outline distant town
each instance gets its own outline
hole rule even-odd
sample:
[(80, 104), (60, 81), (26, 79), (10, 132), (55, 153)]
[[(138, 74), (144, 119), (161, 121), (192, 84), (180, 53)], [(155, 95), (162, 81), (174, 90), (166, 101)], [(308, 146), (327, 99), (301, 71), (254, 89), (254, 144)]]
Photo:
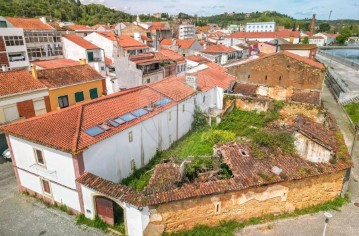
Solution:
[[(0, 183), (0, 231), (6, 235), (124, 235), (134, 236), (181, 235), (263, 235), (263, 227), (268, 235), (351, 235), (351, 229), (359, 230), (356, 222), (346, 221), (359, 205), (358, 171), (359, 89), (359, 30), (356, 24), (335, 26), (328, 21), (318, 22), (314, 13), (311, 19), (283, 23), (276, 13), (266, 13), (270, 21), (249, 20), (245, 23), (213, 23), (203, 18), (184, 14), (172, 15), (165, 13), (132, 16), (105, 9), (108, 14), (128, 20), (82, 23), (86, 14), (90, 15), (94, 6), (75, 3), (74, 17), (79, 20), (63, 19), (66, 13), (28, 17), (8, 14), (0, 17), (0, 154)], [(232, 12), (217, 17), (252, 19), (250, 14)], [(285, 218), (296, 219), (297, 223), (281, 221)]]

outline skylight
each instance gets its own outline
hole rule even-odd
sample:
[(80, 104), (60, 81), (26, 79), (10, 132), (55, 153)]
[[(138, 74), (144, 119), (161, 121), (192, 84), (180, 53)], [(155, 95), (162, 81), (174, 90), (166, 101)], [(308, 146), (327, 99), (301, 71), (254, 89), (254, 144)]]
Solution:
[(120, 124), (112, 120), (108, 120), (108, 124), (109, 124), (114, 127), (116, 127), (120, 126)]
[(94, 137), (105, 132), (104, 130), (97, 126), (95, 126), (90, 128), (89, 128), (85, 130), (85, 133), (93, 137)]
[(130, 113), (128, 113), (124, 115), (120, 117), (120, 118), (126, 122), (128, 122), (132, 120), (136, 119), (136, 117)]
[(115, 119), (113, 120), (120, 125), (125, 123), (126, 122), (122, 119), (120, 118)]
[(139, 109), (138, 109), (132, 112), (131, 113), (137, 117), (140, 117), (144, 115), (148, 114), (148, 111), (144, 110), (146, 109), (141, 108)]
[(156, 106), (163, 106), (171, 102), (171, 99), (167, 98), (164, 98), (160, 100), (155, 102), (153, 105)]

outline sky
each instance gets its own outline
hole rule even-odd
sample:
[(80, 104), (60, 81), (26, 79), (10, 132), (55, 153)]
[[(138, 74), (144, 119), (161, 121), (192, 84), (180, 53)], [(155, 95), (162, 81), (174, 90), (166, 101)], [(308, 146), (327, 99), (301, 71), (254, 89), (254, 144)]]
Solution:
[(328, 20), (330, 11), (332, 10), (331, 19), (354, 19), (359, 20), (359, 0), (256, 0), (254, 1), (242, 0), (161, 0), (80, 0), (84, 4), (95, 3), (104, 5), (108, 7), (134, 14), (144, 14), (161, 12), (161, 13), (165, 12), (170, 14), (177, 14), (181, 12), (193, 15), (206, 16), (220, 14), (226, 12), (236, 12), (275, 11), (288, 15), (297, 19), (311, 18), (314, 13), (317, 15), (317, 19), (324, 20)]

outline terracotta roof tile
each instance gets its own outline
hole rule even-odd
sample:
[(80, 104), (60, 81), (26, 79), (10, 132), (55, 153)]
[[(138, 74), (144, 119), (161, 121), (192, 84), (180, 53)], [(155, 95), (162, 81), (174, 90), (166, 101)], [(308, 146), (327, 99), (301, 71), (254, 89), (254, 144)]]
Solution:
[(78, 25), (74, 24), (76, 25), (68, 25), (67, 27), (71, 29), (71, 30), (80, 31), (89, 31), (93, 32), (94, 30), (90, 27), (86, 25)]
[(65, 86), (69, 86), (80, 83), (103, 79), (102, 75), (100, 74), (89, 65), (78, 65), (76, 66), (72, 66), (57, 68), (45, 69), (37, 71), (39, 81), (40, 81), (44, 84), (49, 88), (56, 88)]
[(20, 70), (18, 71), (14, 71), (0, 72), (0, 96), (5, 96), (19, 93), (30, 92), (36, 90), (42, 89), (46, 89), (46, 86), (33, 77), (31, 75), (28, 71), (24, 70)]
[[(176, 165), (168, 163), (159, 165), (155, 169), (156, 173), (151, 177), (150, 184), (143, 192), (137, 192), (122, 185), (111, 182), (89, 173), (83, 175), (76, 181), (87, 187), (99, 192), (139, 207), (148, 206), (207, 195), (235, 191), (277, 183), (301, 179), (309, 177), (338, 172), (352, 167), (350, 160), (338, 160), (335, 164), (325, 163), (314, 163), (303, 159), (297, 155), (271, 155), (261, 159), (252, 157), (250, 149), (247, 145), (239, 143), (227, 143), (216, 147), (220, 152), (224, 162), (228, 165), (233, 174), (233, 178), (203, 182), (183, 183), (177, 188), (177, 183), (180, 179), (180, 174), (176, 169)], [(280, 175), (273, 173), (273, 167), (278, 167), (281, 171)], [(162, 182), (162, 187), (154, 181)], [(160, 173), (161, 169), (164, 173)], [(118, 187), (118, 191), (114, 190)], [(166, 171), (165, 167), (169, 168)]]
[(203, 52), (208, 53), (224, 53), (237, 52), (237, 50), (233, 49), (235, 48), (224, 46), (226, 45), (219, 44), (215, 45), (207, 46), (206, 49), (203, 50)]
[(293, 91), (293, 95), (291, 97), (291, 101), (303, 103), (308, 103), (318, 105), (320, 105), (320, 93), (316, 91)]
[(259, 86), (257, 85), (248, 84), (236, 83), (235, 87), (234, 88), (234, 93), (239, 94), (243, 94), (241, 95), (254, 97), (258, 94), (256, 92)]
[(95, 49), (99, 49), (101, 48), (88, 41), (75, 34), (65, 34), (67, 35), (63, 35), (63, 37), (78, 45), (83, 48), (86, 49), (90, 50)]
[[(114, 135), (159, 113), (177, 104), (176, 100), (181, 100), (186, 96), (190, 96), (196, 92), (193, 89), (182, 82), (174, 79), (169, 83), (166, 78), (153, 84), (141, 86), (126, 90), (93, 100), (77, 104), (70, 107), (18, 122), (16, 125), (12, 124), (1, 127), (1, 130), (12, 135), (46, 146), (71, 153), (77, 153), (98, 142)], [(152, 103), (166, 97), (172, 97), (172, 100), (168, 104), (161, 107), (154, 108), (154, 110), (143, 116), (123, 124), (117, 127), (110, 126), (110, 130), (93, 137), (83, 132), (88, 128), (96, 126), (103, 123), (107, 123), (107, 119), (114, 119), (125, 114), (152, 104)], [(174, 92), (178, 88), (181, 94)]]
[(141, 42), (140, 42), (129, 36), (124, 36), (126, 35), (120, 36), (118, 36), (112, 32), (95, 32), (98, 34), (112, 41), (116, 38), (119, 45), (124, 48), (127, 49), (139, 49), (143, 48), (144, 49), (149, 47)]
[(70, 59), (64, 59), (60, 58), (62, 59), (57, 59), (40, 61), (36, 61), (30, 62), (33, 64), (39, 67), (46, 68), (57, 68), (71, 66), (80, 65), (80, 63), (79, 61), (75, 61)]
[(105, 58), (105, 64), (108, 65), (112, 65), (113, 63), (113, 62), (110, 58), (106, 57)]
[(180, 40), (182, 39), (177, 39), (176, 41), (176, 45), (177, 45), (182, 48), (187, 49), (188, 49), (197, 41), (194, 39), (188, 39)]
[(171, 39), (163, 39), (160, 43), (161, 46), (167, 46), (174, 45), (174, 41)]
[(151, 30), (169, 30), (169, 28), (167, 26), (166, 22), (152, 22), (150, 27), (148, 28)]
[(307, 50), (316, 49), (317, 47), (317, 45), (315, 44), (281, 44), (280, 47), (281, 50)]
[(162, 54), (168, 57), (172, 60), (179, 62), (180, 61), (185, 61), (185, 58), (181, 55), (172, 51), (172, 50), (165, 49), (161, 49), (160, 52)]
[(54, 30), (51, 26), (47, 24), (42, 22), (39, 18), (25, 18), (9, 17), (5, 17), (5, 19), (11, 23), (14, 27), (18, 28), (22, 28), (25, 30)]
[(185, 59), (199, 63), (203, 64), (211, 61), (209, 61), (209, 60), (201, 56), (195, 55), (190, 55), (192, 56), (187, 56)]

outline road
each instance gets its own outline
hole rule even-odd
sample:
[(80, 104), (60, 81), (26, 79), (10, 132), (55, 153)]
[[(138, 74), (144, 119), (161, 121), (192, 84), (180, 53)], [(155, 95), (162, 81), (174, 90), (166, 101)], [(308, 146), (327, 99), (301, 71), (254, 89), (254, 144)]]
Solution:
[[(247, 227), (236, 233), (236, 236), (307, 236), (321, 236), (323, 232), (324, 218), (323, 212), (311, 215), (306, 215), (295, 218), (287, 219), (256, 226)], [(351, 202), (343, 207), (340, 212), (334, 211), (330, 212), (333, 216), (328, 225), (326, 236), (344, 236), (359, 235), (359, 226), (358, 222), (359, 218), (359, 208), (354, 205), (355, 202), (359, 202), (358, 167), (359, 161), (359, 143), (357, 143), (354, 153), (354, 157), (353, 161), (355, 166), (352, 170), (349, 188), (349, 194), (351, 198)], [(338, 124), (343, 133), (347, 146), (351, 148), (353, 137), (353, 132), (347, 117), (341, 108), (336, 102), (326, 86), (323, 88), (323, 95), (322, 99), (324, 105), (331, 113), (335, 115)]]
[(15, 177), (11, 162), (6, 162), (0, 157), (0, 236), (18, 236), (41, 235), (62, 236), (71, 235), (87, 236), (104, 235), (102, 232), (96, 229), (76, 225), (76, 221), (74, 216), (71, 216), (57, 209), (47, 207), (43, 203), (31, 197), (20, 194), (17, 190)]

